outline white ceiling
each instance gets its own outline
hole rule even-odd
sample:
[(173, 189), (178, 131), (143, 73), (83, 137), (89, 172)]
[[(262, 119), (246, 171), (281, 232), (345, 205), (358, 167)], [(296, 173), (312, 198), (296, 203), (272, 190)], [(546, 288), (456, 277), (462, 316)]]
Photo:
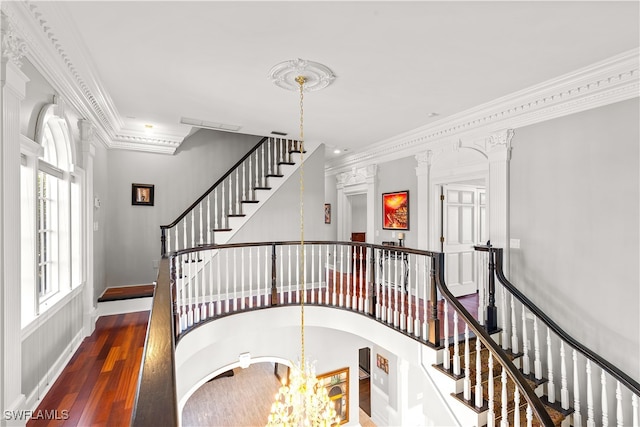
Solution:
[(266, 76), (273, 65), (296, 57), (319, 62), (331, 68), (337, 77), (331, 87), (305, 95), (305, 138), (355, 152), (375, 143), (640, 46), (637, 1), (537, 2), (505, 1), (322, 2), (120, 1), (78, 1), (56, 3), (57, 20), (51, 20), (53, 30), (82, 74), (91, 72), (93, 82), (116, 115), (120, 132), (142, 132), (148, 123), (158, 135), (186, 136), (192, 127), (180, 124), (181, 116), (242, 127), (240, 133), (267, 135), (272, 131), (283, 131), (296, 138), (298, 131), (298, 94), (275, 87)]

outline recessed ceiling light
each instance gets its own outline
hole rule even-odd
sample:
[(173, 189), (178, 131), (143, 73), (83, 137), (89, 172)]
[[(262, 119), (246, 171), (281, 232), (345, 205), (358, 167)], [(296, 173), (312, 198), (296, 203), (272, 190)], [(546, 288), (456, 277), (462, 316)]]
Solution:
[(144, 125), (146, 129), (150, 129), (149, 130), (153, 128), (153, 125), (149, 124), (146, 124)]
[(427, 117), (431, 117), (429, 118), (434, 117), (439, 115), (439, 114), (435, 112), (431, 112), (429, 113), (428, 113)]
[(334, 154), (338, 154), (342, 151), (340, 149), (336, 149), (332, 152), (334, 152)]

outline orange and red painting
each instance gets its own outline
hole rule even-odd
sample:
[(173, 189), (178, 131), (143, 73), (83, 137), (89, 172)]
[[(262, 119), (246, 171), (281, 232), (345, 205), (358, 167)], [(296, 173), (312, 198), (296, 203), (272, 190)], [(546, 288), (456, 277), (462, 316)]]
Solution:
[(383, 229), (409, 230), (409, 191), (400, 191), (400, 192), (388, 193), (383, 193), (382, 197), (383, 205)]

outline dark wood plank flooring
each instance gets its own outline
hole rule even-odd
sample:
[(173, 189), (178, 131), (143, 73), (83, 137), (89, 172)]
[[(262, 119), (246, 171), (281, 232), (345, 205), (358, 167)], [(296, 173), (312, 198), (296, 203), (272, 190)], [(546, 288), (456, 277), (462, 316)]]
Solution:
[(99, 317), (94, 333), (85, 339), (59, 377), (41, 402), (36, 411), (57, 411), (59, 416), (64, 411), (69, 415), (67, 420), (55, 420), (33, 419), (27, 423), (27, 427), (78, 426), (124, 426), (129, 425), (134, 403), (138, 377), (145, 339), (149, 312), (145, 311), (125, 314)]
[(154, 296), (155, 285), (151, 284), (149, 285), (144, 285), (128, 286), (107, 288), (101, 297), (96, 301), (101, 302), (112, 301), (137, 298), (150, 297)]

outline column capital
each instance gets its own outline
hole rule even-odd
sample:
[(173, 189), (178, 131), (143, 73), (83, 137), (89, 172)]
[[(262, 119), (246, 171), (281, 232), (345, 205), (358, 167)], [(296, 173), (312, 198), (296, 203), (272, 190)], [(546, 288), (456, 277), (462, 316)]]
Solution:
[(492, 134), (488, 137), (486, 143), (488, 156), (490, 161), (500, 160), (504, 160), (508, 161), (510, 157), (511, 144), (514, 133), (513, 129), (504, 129), (506, 130), (499, 131)]
[(419, 153), (415, 157), (418, 164), (416, 168), (415, 167), (417, 177), (418, 176), (428, 175), (434, 156), (434, 151), (429, 150)]
[(6, 15), (3, 12), (0, 17), (2, 26), (1, 35), (2, 40), (1, 45), (1, 53), (2, 63), (10, 63), (20, 68), (22, 65), (22, 58), (26, 55), (27, 49), (27, 44), (18, 34)]
[(94, 142), (95, 132), (95, 127), (89, 120), (83, 119), (79, 119), (77, 125), (79, 130), (82, 147), (84, 153), (86, 153), (92, 157), (95, 156), (95, 146)]

